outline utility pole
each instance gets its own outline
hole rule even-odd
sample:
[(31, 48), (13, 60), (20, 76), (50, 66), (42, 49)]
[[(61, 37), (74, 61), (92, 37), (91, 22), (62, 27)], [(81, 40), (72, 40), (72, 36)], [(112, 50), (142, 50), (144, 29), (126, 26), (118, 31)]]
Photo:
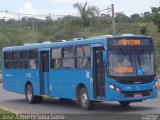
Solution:
[(34, 34), (35, 28), (34, 18), (34, 16), (32, 19), (32, 31)]
[(114, 8), (114, 4), (111, 5), (112, 15), (112, 35), (113, 35), (117, 34), (115, 32), (115, 17)]
[(34, 33), (35, 31), (35, 25), (34, 16), (32, 19), (32, 38), (34, 42), (36, 42), (35, 39)]

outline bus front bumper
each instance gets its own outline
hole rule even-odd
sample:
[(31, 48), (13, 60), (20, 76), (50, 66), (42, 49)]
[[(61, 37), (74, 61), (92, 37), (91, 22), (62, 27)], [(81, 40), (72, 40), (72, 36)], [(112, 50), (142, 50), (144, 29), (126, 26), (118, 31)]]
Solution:
[[(153, 87), (156, 82), (156, 80), (152, 82), (151, 83), (143, 84), (136, 86), (138, 85), (125, 85), (112, 83), (110, 87), (110, 82), (106, 87), (106, 100), (109, 101), (129, 101), (133, 102), (140, 101), (148, 99), (156, 98), (158, 94), (158, 90), (157, 87)], [(117, 87), (113, 88), (115, 87), (112, 86), (119, 86)]]

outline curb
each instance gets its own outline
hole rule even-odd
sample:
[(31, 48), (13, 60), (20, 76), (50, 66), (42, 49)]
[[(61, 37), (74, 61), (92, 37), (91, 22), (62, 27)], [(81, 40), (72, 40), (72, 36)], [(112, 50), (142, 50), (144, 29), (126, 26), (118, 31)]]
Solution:
[(1, 109), (5, 110), (17, 115), (22, 114), (35, 114), (37, 113), (31, 112), (22, 112), (12, 109), (6, 107), (0, 106)]
[(8, 111), (14, 114), (18, 114), (20, 112), (13, 110), (9, 109), (5, 107), (0, 106), (1, 109)]

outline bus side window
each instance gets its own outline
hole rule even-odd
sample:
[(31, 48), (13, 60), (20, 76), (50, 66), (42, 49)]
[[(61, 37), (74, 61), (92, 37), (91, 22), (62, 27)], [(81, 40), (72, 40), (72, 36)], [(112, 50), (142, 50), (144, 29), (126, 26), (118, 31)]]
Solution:
[(91, 62), (90, 57), (90, 46), (85, 45), (83, 46), (77, 46), (76, 49), (76, 68), (81, 69), (86, 69), (90, 68), (90, 60)]
[(63, 68), (68, 69), (66, 68), (71, 69), (75, 67), (75, 60), (74, 56), (75, 58), (74, 51), (74, 47), (72, 46), (67, 47), (69, 46), (63, 48), (63, 65), (62, 63), (63, 67)]
[(20, 63), (21, 69), (28, 69), (29, 67), (29, 59), (28, 61), (29, 57), (29, 53), (28, 50), (23, 50), (25, 51), (21, 51), (20, 54), (20, 60), (21, 58)]
[(30, 67), (28, 68), (33, 69), (37, 69), (38, 67), (38, 50), (36, 49), (32, 50), (30, 50), (29, 53), (29, 65)]
[(13, 60), (12, 63), (13, 67), (12, 65), (13, 69), (20, 69), (20, 52), (19, 51), (15, 51), (13, 53), (12, 51), (12, 56)]
[(51, 68), (56, 69), (60, 69), (61, 67), (62, 60), (61, 57), (61, 48), (55, 48), (51, 49), (51, 58), (50, 62), (51, 64)]
[(6, 52), (4, 52), (4, 68), (7, 69), (12, 69), (12, 52), (10, 51)]

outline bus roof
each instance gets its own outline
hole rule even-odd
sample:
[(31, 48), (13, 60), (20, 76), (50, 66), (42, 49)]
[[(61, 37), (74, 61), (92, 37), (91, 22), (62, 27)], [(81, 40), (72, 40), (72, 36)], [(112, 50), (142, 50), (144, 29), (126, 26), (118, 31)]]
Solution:
[(107, 43), (108, 38), (126, 38), (133, 37), (138, 38), (136, 37), (141, 38), (142, 36), (142, 38), (146, 37), (144, 38), (148, 37), (147, 38), (151, 36), (138, 35), (126, 34), (125, 35), (113, 36), (107, 35), (99, 36), (91, 37), (86, 39), (74, 40), (70, 41), (56, 42), (51, 42), (37, 43), (25, 44), (22, 46), (17, 46), (5, 47), (4, 46), (3, 51), (18, 50), (31, 49), (48, 48), (53, 47), (58, 47), (74, 45), (92, 44), (100, 43), (104, 43), (108, 44)]
[(43, 48), (58, 47), (66, 46), (77, 45), (90, 44), (101, 43), (105, 43), (107, 39), (106, 37), (99, 37), (92, 39), (76, 40), (75, 40), (63, 42), (56, 42), (48, 43), (50, 42), (46, 43), (36, 43), (28, 44), (28, 45), (26, 44), (22, 46), (17, 46), (5, 47), (4, 46), (3, 51), (12, 50), (16, 50), (31, 49), (36, 49)]

